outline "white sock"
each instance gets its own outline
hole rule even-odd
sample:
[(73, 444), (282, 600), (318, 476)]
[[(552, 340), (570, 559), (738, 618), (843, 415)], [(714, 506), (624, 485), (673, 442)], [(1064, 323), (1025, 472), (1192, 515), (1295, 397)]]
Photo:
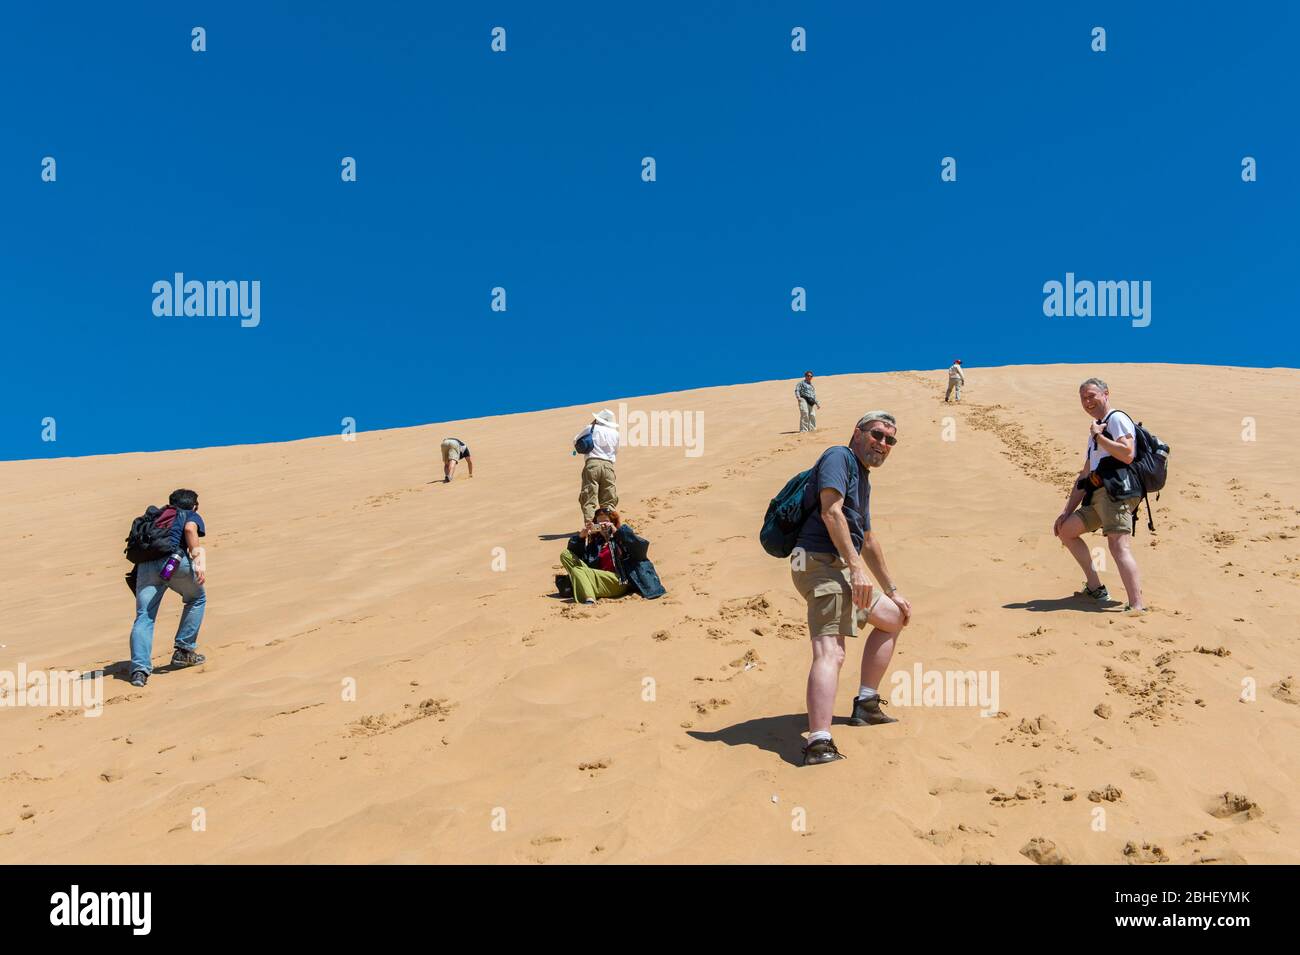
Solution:
[(810, 732), (807, 739), (809, 745), (820, 740), (831, 740), (832, 738), (831, 732), (827, 730)]
[(861, 685), (857, 699), (869, 701), (878, 697), (878, 694), (876, 690), (865, 685)]

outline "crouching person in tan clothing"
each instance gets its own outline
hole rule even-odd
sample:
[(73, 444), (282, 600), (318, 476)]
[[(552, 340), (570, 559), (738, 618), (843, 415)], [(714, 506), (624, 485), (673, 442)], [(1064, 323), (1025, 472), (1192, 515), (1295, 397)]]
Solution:
[(473, 475), (473, 466), (470, 449), (464, 442), (457, 438), (445, 438), (441, 444), (441, 453), (444, 466), (444, 483), (449, 483), (453, 480), (457, 466), (461, 460), (465, 461), (471, 479)]

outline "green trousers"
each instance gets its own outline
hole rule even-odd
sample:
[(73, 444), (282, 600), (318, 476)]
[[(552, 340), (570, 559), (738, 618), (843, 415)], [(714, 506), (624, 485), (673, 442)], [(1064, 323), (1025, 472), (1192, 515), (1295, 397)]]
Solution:
[(628, 592), (628, 586), (620, 582), (616, 574), (603, 570), (591, 568), (567, 549), (561, 553), (561, 562), (568, 574), (573, 585), (575, 602), (583, 603), (592, 598), (610, 598), (622, 596)]

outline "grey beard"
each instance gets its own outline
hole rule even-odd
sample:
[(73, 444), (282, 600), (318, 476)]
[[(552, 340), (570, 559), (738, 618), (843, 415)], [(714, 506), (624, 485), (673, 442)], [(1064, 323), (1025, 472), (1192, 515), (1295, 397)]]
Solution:
[(865, 464), (870, 468), (874, 468), (882, 466), (886, 457), (881, 453), (868, 450), (865, 453)]

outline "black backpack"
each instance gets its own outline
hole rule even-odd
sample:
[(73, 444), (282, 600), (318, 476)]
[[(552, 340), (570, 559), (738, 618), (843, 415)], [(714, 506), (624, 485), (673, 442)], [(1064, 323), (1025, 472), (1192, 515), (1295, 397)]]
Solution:
[(594, 439), (591, 428), (588, 428), (575, 439), (574, 448), (576, 453), (585, 455), (591, 453), (594, 449)]
[(759, 538), (764, 550), (772, 556), (784, 558), (791, 555), (803, 525), (816, 507), (816, 500), (810, 501), (810, 486), (814, 491), (816, 487), (816, 466), (793, 476), (770, 502), (765, 514)]
[[(1097, 467), (1105, 482), (1115, 481), (1117, 477), (1121, 483), (1128, 483), (1126, 472), (1133, 476), (1137, 485), (1125, 497), (1141, 497), (1147, 508), (1147, 520), (1149, 531), (1155, 533), (1148, 493), (1156, 493), (1159, 501), (1159, 493), (1167, 482), (1170, 447), (1147, 429), (1139, 422), (1135, 422), (1135, 456), (1130, 465), (1122, 465), (1112, 457), (1104, 459)], [(1101, 423), (1108, 424), (1110, 417), (1120, 409), (1116, 409), (1109, 412)], [(1110, 461), (1116, 462), (1107, 470), (1103, 470), (1103, 465)], [(1112, 495), (1119, 499), (1124, 499), (1122, 495)]]
[(163, 529), (157, 526), (156, 522), (163, 510), (151, 504), (143, 514), (133, 520), (126, 541), (125, 556), (133, 565), (167, 556), (171, 553), (171, 537), (173, 524)]

